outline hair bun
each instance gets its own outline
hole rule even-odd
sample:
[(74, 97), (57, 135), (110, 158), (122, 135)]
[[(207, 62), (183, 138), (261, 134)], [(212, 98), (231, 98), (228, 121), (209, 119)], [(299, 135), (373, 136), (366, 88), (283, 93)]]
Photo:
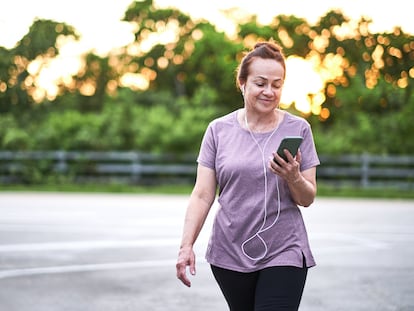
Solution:
[(274, 51), (274, 52), (278, 52), (282, 53), (282, 47), (274, 41), (272, 40), (268, 41), (255, 43), (254, 49), (256, 49), (262, 47), (266, 47)]

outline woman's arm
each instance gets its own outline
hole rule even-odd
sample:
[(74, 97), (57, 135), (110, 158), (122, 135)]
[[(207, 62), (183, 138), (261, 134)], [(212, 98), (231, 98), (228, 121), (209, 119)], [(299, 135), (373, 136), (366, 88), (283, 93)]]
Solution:
[(215, 171), (202, 165), (198, 165), (197, 172), (197, 177), (195, 185), (190, 197), (185, 217), (182, 239), (176, 267), (177, 273), (177, 278), (181, 280), (186, 286), (190, 287), (191, 283), (186, 274), (186, 269), (189, 265), (190, 272), (193, 276), (195, 273), (195, 255), (193, 250), (193, 246), (200, 232), (207, 217), (209, 211), (215, 199), (217, 185)]
[(307, 170), (303, 171), (298, 174), (296, 178), (288, 180), (288, 184), (292, 197), (297, 204), (306, 207), (310, 206), (313, 202), (316, 196), (317, 187), (316, 182), (316, 166)]

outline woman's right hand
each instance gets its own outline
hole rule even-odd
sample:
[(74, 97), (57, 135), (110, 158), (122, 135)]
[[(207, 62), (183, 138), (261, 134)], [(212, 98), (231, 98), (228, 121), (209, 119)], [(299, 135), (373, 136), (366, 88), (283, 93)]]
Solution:
[(187, 266), (189, 267), (189, 271), (191, 275), (195, 275), (196, 274), (195, 263), (195, 254), (192, 247), (190, 246), (185, 246), (180, 248), (176, 265), (176, 269), (177, 277), (182, 283), (188, 287), (191, 287), (191, 281), (188, 279), (187, 274)]

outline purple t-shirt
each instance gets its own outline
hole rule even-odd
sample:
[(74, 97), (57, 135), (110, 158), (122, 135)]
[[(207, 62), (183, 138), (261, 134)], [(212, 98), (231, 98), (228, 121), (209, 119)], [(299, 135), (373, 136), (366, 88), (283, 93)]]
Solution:
[[(268, 162), (284, 137), (301, 135), (304, 139), (300, 147), (302, 157), (301, 171), (317, 166), (319, 161), (309, 123), (304, 119), (286, 112), (278, 128), (266, 143), (272, 132), (264, 133), (253, 133), (254, 140), (249, 131), (241, 127), (237, 119), (237, 110), (211, 122), (204, 135), (197, 161), (201, 165), (215, 170), (219, 191), (218, 201), (219, 205), (214, 221), (211, 235), (206, 254), (207, 261), (216, 266), (242, 272), (252, 272), (271, 266), (292, 266), (303, 267), (303, 256), (308, 267), (314, 266), (315, 262), (309, 246), (307, 233), (300, 209), (292, 199), (287, 183), (281, 178), (269, 171)], [(263, 162), (265, 158), (265, 169)]]

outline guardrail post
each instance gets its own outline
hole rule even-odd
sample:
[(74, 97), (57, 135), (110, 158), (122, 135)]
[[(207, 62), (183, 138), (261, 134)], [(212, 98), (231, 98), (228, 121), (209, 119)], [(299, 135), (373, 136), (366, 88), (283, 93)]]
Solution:
[(68, 168), (68, 165), (66, 159), (66, 152), (64, 151), (57, 151), (56, 154), (56, 158), (58, 159), (58, 163), (56, 164), (55, 168), (58, 173), (66, 173)]
[(370, 156), (367, 154), (362, 154), (361, 159), (361, 185), (364, 189), (365, 188), (369, 187), (369, 178), (370, 160)]
[(132, 164), (131, 177), (131, 181), (133, 184), (137, 184), (139, 181), (141, 177), (141, 173), (140, 154), (139, 152), (134, 152), (132, 158)]

